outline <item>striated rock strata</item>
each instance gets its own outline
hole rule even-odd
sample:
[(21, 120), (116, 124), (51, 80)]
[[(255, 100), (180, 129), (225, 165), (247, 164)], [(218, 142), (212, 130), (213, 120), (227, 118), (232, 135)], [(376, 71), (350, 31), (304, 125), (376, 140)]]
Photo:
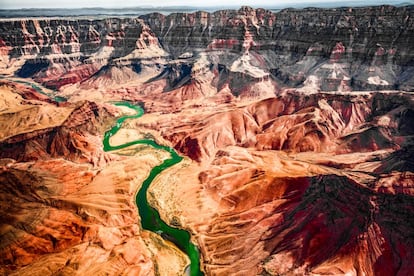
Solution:
[[(362, 8), (310, 9), (299, 10), (287, 9), (274, 13), (267, 10), (244, 7), (238, 10), (224, 10), (215, 12), (175, 13), (166, 16), (158, 13), (144, 15), (139, 18), (112, 18), (88, 20), (82, 19), (34, 19), (26, 20), (2, 19), (0, 26), (1, 33), (0, 40), (0, 67), (3, 72), (33, 79), (55, 89), (62, 89), (69, 84), (80, 84), (83, 89), (97, 89), (99, 84), (110, 83), (120, 87), (121, 82), (137, 82), (141, 85), (147, 81), (166, 78), (168, 83), (163, 85), (162, 91), (171, 91), (185, 84), (195, 84), (191, 80), (196, 74), (211, 75), (206, 81), (216, 93), (228, 85), (234, 95), (246, 94), (250, 96), (253, 92), (250, 87), (254, 84), (270, 81), (285, 86), (310, 86), (316, 89), (326, 91), (370, 90), (375, 89), (385, 90), (394, 89), (413, 91), (412, 64), (414, 53), (411, 46), (414, 42), (413, 29), (413, 7), (378, 6)], [(197, 66), (197, 60), (202, 62), (202, 53), (207, 53), (208, 67)]]

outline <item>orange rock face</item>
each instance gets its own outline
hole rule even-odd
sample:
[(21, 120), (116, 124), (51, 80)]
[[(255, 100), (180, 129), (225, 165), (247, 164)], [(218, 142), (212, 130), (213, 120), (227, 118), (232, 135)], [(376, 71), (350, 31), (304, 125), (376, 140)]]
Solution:
[[(201, 232), (203, 244), (209, 254), (207, 269), (214, 275), (226, 274), (232, 271), (241, 271), (240, 275), (246, 274), (251, 275), (266, 271), (271, 274), (307, 273), (364, 273), (368, 275), (407, 273), (413, 260), (402, 251), (392, 251), (394, 244), (404, 244), (404, 248), (413, 247), (413, 240), (409, 238), (412, 211), (412, 198), (401, 199), (404, 195), (393, 193), (379, 193), (346, 176), (331, 174), (303, 177), (290, 177), (273, 175), (267, 169), (259, 168), (253, 163), (250, 169), (246, 169), (246, 163), (238, 166), (221, 157), (213, 169), (204, 172), (202, 182), (205, 192), (219, 200), (220, 211), (212, 221), (208, 229)], [(406, 186), (399, 181), (393, 181), (393, 185)], [(222, 169), (233, 165), (232, 169), (224, 173)], [(404, 206), (402, 213), (394, 213)], [(394, 225), (389, 221), (400, 221)], [(287, 163), (283, 169), (290, 165)]]
[[(193, 159), (199, 161), (210, 159), (214, 157), (218, 149), (233, 145), (261, 150), (282, 150), (290, 152), (331, 152), (340, 153), (373, 151), (383, 149), (400, 149), (401, 142), (409, 140), (412, 129), (408, 125), (411, 119), (412, 97), (408, 94), (395, 94), (391, 95), (370, 93), (360, 94), (335, 95), (331, 94), (318, 94), (306, 95), (289, 90), (286, 94), (260, 101), (242, 107), (226, 107), (223, 111), (216, 114), (196, 114), (184, 120), (169, 120), (167, 116), (160, 116), (159, 120), (147, 126), (159, 129), (165, 138), (169, 140), (174, 144), (176, 149)], [(386, 102), (392, 102), (386, 107), (378, 107)]]
[(30, 100), (23, 99), (16, 91), (19, 87), (4, 85), (1, 87), (2, 97), (1, 122), (9, 127), (2, 134), (0, 145), (1, 150), (0, 169), (1, 242), (0, 251), (0, 275), (49, 275), (60, 273), (65, 275), (103, 273), (113, 275), (155, 275), (155, 266), (162, 273), (169, 271), (174, 275), (179, 275), (185, 268), (187, 260), (183, 254), (156, 235), (142, 230), (140, 226), (134, 196), (151, 168), (161, 163), (162, 153), (155, 154), (147, 148), (138, 149), (141, 155), (129, 158), (103, 152), (102, 143), (103, 130), (113, 124), (114, 115), (121, 113), (114, 106), (98, 104), (86, 101), (73, 104), (67, 103), (62, 106), (50, 101), (39, 101), (40, 97), (35, 90)]

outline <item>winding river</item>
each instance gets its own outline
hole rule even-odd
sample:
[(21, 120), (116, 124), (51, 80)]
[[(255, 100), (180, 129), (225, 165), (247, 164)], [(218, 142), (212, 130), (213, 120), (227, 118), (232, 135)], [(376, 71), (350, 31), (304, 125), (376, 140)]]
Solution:
[(123, 144), (115, 146), (110, 145), (110, 137), (116, 134), (120, 129), (124, 121), (128, 119), (138, 118), (143, 115), (144, 111), (140, 106), (136, 106), (127, 102), (123, 102), (119, 103), (116, 103), (117, 106), (125, 106), (134, 110), (136, 113), (132, 115), (126, 115), (117, 119), (115, 126), (105, 133), (103, 141), (104, 149), (106, 151), (110, 151), (122, 149), (134, 145), (141, 144), (148, 145), (156, 149), (160, 149), (166, 151), (170, 154), (170, 158), (164, 160), (162, 164), (156, 166), (151, 170), (149, 175), (144, 181), (141, 188), (136, 195), (136, 202), (141, 220), (142, 228), (159, 234), (165, 239), (172, 242), (181, 250), (188, 255), (191, 263), (189, 272), (191, 276), (199, 276), (204, 275), (200, 269), (200, 257), (198, 249), (191, 241), (189, 232), (182, 229), (171, 227), (162, 220), (157, 210), (151, 207), (148, 202), (146, 196), (148, 188), (157, 175), (166, 169), (180, 162), (183, 158), (177, 154), (173, 148), (157, 144), (155, 141), (146, 139), (133, 141)]
[[(136, 195), (136, 202), (141, 220), (142, 228), (159, 234), (165, 239), (171, 241), (181, 250), (188, 255), (190, 261), (189, 273), (192, 276), (200, 276), (204, 275), (200, 269), (200, 255), (197, 247), (191, 241), (189, 232), (182, 229), (171, 227), (162, 220), (157, 210), (151, 207), (148, 202), (146, 196), (148, 188), (157, 175), (166, 169), (180, 162), (183, 158), (177, 154), (173, 148), (157, 144), (155, 141), (146, 139), (138, 140), (115, 146), (110, 145), (110, 137), (117, 133), (121, 128), (124, 121), (128, 119), (138, 118), (142, 116), (145, 111), (140, 107), (127, 102), (122, 102), (114, 104), (118, 106), (124, 106), (133, 109), (136, 113), (132, 115), (126, 115), (117, 119), (115, 126), (105, 133), (103, 141), (104, 151), (110, 151), (122, 149), (133, 145), (140, 144), (148, 145), (156, 149), (160, 149), (166, 151), (170, 154), (170, 158), (163, 161), (163, 163), (151, 169), (149, 176), (144, 181), (141, 188)], [(66, 101), (64, 97), (55, 96), (45, 92), (42, 88), (33, 83), (19, 80), (13, 80), (13, 81), (30, 86), (38, 92), (48, 96), (57, 102)]]

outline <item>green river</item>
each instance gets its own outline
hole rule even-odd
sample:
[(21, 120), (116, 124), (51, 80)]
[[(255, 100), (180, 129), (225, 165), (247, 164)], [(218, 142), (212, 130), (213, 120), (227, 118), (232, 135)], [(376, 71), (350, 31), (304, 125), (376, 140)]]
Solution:
[(125, 106), (136, 111), (136, 114), (123, 116), (117, 119), (115, 126), (106, 132), (103, 140), (104, 150), (107, 151), (119, 150), (134, 145), (141, 144), (148, 145), (156, 149), (160, 149), (166, 151), (170, 154), (170, 158), (163, 161), (163, 163), (151, 169), (149, 176), (144, 181), (141, 188), (136, 195), (136, 202), (141, 220), (142, 228), (159, 234), (165, 239), (171, 241), (180, 249), (188, 255), (191, 262), (189, 271), (191, 276), (197, 276), (204, 275), (200, 269), (200, 257), (198, 249), (190, 240), (190, 234), (186, 231), (182, 229), (171, 227), (162, 220), (157, 210), (151, 207), (148, 202), (146, 196), (148, 188), (157, 175), (166, 169), (180, 162), (183, 158), (177, 154), (173, 148), (157, 144), (155, 141), (145, 139), (141, 140), (137, 140), (116, 146), (111, 146), (109, 142), (110, 137), (118, 132), (122, 126), (123, 122), (128, 119), (138, 118), (143, 115), (144, 111), (140, 106), (136, 106), (127, 102), (123, 102), (114, 104), (120, 106)]
[[(166, 169), (180, 162), (183, 158), (177, 154), (173, 148), (157, 144), (155, 141), (146, 139), (133, 141), (117, 146), (111, 146), (109, 142), (110, 137), (118, 132), (122, 126), (123, 122), (128, 119), (138, 118), (142, 116), (144, 111), (140, 106), (136, 106), (128, 102), (121, 102), (114, 105), (129, 107), (137, 112), (133, 115), (129, 115), (123, 116), (117, 119), (115, 126), (105, 133), (103, 141), (104, 151), (110, 151), (122, 149), (134, 145), (141, 144), (148, 145), (154, 148), (164, 150), (170, 154), (170, 158), (163, 161), (163, 163), (151, 169), (149, 176), (144, 181), (141, 188), (136, 195), (136, 202), (141, 220), (142, 228), (160, 234), (163, 238), (172, 242), (180, 249), (189, 256), (190, 262), (189, 272), (191, 276), (199, 276), (204, 275), (200, 269), (200, 257), (198, 249), (190, 240), (190, 234), (186, 231), (182, 229), (171, 227), (164, 222), (160, 217), (158, 211), (151, 207), (148, 202), (146, 196), (148, 188), (157, 175)], [(52, 98), (57, 102), (66, 101), (65, 98), (48, 94), (40, 87), (32, 83), (18, 80), (13, 81), (30, 86), (39, 92)]]

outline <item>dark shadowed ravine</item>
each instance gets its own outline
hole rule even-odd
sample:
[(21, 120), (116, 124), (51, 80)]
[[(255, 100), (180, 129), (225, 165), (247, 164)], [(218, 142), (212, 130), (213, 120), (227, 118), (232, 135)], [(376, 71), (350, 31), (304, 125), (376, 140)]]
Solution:
[(146, 196), (148, 188), (157, 175), (166, 169), (180, 162), (183, 158), (177, 154), (173, 148), (157, 144), (155, 141), (146, 139), (132, 141), (130, 142), (115, 146), (111, 146), (109, 141), (111, 136), (115, 135), (120, 129), (124, 121), (128, 119), (138, 118), (143, 115), (144, 112), (142, 108), (127, 102), (122, 102), (120, 103), (116, 103), (117, 106), (125, 106), (136, 111), (136, 114), (123, 116), (117, 119), (115, 126), (106, 132), (103, 140), (104, 150), (107, 151), (119, 150), (134, 145), (141, 144), (148, 145), (154, 148), (166, 151), (170, 154), (170, 158), (163, 161), (163, 163), (153, 168), (148, 176), (144, 181), (141, 188), (136, 195), (136, 202), (141, 220), (142, 228), (159, 234), (165, 239), (171, 241), (180, 249), (187, 254), (191, 262), (190, 267), (190, 276), (198, 276), (203, 275), (200, 269), (200, 258), (198, 249), (190, 240), (190, 235), (188, 231), (168, 226), (160, 217), (158, 211), (151, 207), (148, 202)]

